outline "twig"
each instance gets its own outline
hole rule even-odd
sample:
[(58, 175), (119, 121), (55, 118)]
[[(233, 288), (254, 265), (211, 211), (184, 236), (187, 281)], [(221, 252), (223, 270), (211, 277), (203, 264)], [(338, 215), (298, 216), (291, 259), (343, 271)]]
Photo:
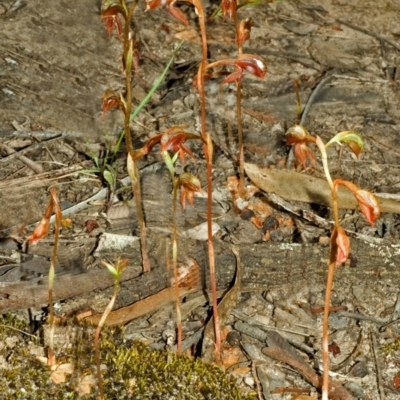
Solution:
[[(186, 339), (182, 341), (182, 352), (184, 352), (189, 349), (200, 341), (204, 331), (204, 327), (200, 328), (196, 332)], [(176, 344), (170, 347), (172, 352), (176, 352), (177, 350), (177, 346)]]
[(333, 371), (339, 371), (347, 365), (349, 364), (352, 359), (356, 357), (359, 351), (364, 337), (362, 329), (361, 331), (356, 344), (354, 348), (346, 358), (339, 364), (335, 366), (332, 366), (331, 369)]
[(263, 397), (261, 385), (257, 374), (256, 365), (253, 363), (252, 362), (251, 369), (252, 375), (255, 382), (257, 394), (258, 394), (258, 398), (259, 400), (263, 400)]
[(356, 319), (369, 321), (375, 324), (380, 325), (385, 325), (386, 323), (385, 321), (381, 320), (371, 317), (357, 313), (353, 313), (345, 311), (340, 311), (339, 310), (338, 315), (343, 317), (352, 318)]
[(400, 313), (400, 292), (398, 292), (396, 303), (394, 309), (392, 316), (392, 322), (399, 319)]
[[(320, 376), (304, 362), (301, 362), (295, 358), (294, 358), (283, 349), (281, 348), (271, 348), (267, 347), (262, 350), (263, 354), (267, 355), (275, 360), (285, 363), (289, 365), (294, 369), (316, 388), (321, 389), (322, 387), (322, 381)], [(329, 398), (336, 400), (353, 400), (353, 398), (350, 394), (344, 387), (337, 383), (330, 381), (329, 384)]]
[[(333, 78), (333, 74), (334, 70), (330, 70), (332, 71), (327, 72), (326, 76), (318, 83), (314, 90), (311, 94), (303, 111), (301, 115), (300, 124), (301, 126), (305, 126), (306, 120), (313, 104), (314, 104), (316, 99), (320, 94), (325, 85)], [(295, 157), (294, 156), (294, 146), (292, 146), (288, 156), (286, 167), (288, 169), (290, 169)]]
[(326, 76), (319, 82), (310, 96), (308, 100), (305, 108), (302, 113), (300, 123), (300, 125), (304, 126), (312, 105), (314, 104), (316, 99), (321, 92), (325, 85), (332, 79), (333, 75), (333, 70), (332, 70), (328, 72), (327, 72)]
[(379, 40), (387, 43), (395, 48), (400, 51), (400, 45), (388, 39), (383, 36), (370, 31), (370, 30), (365, 29), (348, 22), (341, 19), (336, 19), (336, 23), (337, 22), (350, 28), (354, 30), (356, 30), (370, 36), (374, 37)]
[(5, 158), (9, 160), (11, 156), (15, 155), (15, 157), (38, 174), (42, 173), (44, 171), (43, 170), (42, 166), (25, 156), (20, 154), (20, 153), (15, 151), (14, 149), (9, 146), (5, 144), (0, 144), (0, 147), (4, 147), (3, 148), (9, 155), (9, 156)]
[(370, 336), (371, 336), (372, 349), (374, 358), (375, 360), (376, 369), (377, 383), (379, 392), (380, 400), (384, 400), (385, 398), (385, 393), (383, 387), (383, 381), (381, 372), (380, 363), (378, 357), (377, 345), (376, 338), (375, 334), (371, 332)]
[(0, 328), (1, 327), (13, 330), (20, 333), (31, 337), (36, 340), (39, 340), (39, 337), (35, 335), (30, 334), (24, 331), (8, 325), (0, 324)]
[(262, 366), (257, 366), (256, 368), (257, 376), (259, 380), (262, 387), (262, 392), (263, 398), (260, 399), (268, 400), (272, 400), (272, 397), (270, 393), (270, 389), (268, 377)]

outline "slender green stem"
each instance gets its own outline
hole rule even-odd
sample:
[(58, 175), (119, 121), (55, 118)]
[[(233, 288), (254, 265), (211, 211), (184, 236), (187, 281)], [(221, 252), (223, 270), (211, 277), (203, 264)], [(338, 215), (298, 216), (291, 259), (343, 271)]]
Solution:
[(177, 230), (177, 219), (176, 221), (177, 206), (178, 180), (175, 176), (173, 179), (173, 242), (172, 249), (173, 263), (174, 279), (176, 295), (176, 313), (177, 335), (177, 352), (180, 353), (182, 346), (182, 324), (180, 302), (180, 297), (178, 281), (178, 264), (177, 266), (178, 258)]
[(94, 339), (95, 355), (97, 375), (98, 384), (99, 392), (99, 396), (101, 400), (104, 400), (104, 393), (103, 382), (101, 372), (100, 350), (99, 345), (99, 338), (101, 330), (105, 322), (113, 307), (118, 294), (119, 288), (119, 279), (115, 280), (113, 295), (102, 316), (100, 320), (96, 329)]

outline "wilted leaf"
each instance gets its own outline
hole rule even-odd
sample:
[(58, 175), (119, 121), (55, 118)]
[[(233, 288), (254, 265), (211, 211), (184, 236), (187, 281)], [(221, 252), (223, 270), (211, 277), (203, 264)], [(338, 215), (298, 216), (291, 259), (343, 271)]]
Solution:
[(180, 21), (185, 25), (188, 25), (188, 21), (186, 17), (180, 9), (174, 6), (175, 1), (172, 2), (172, 3), (168, 5), (168, 11), (170, 14), (172, 16)]
[(99, 226), (96, 220), (90, 219), (86, 221), (85, 224), (86, 231), (89, 233), (93, 231), (93, 230), (98, 228)]
[(51, 378), (55, 384), (57, 384), (64, 383), (66, 380), (66, 376), (72, 374), (74, 370), (73, 364), (71, 363), (66, 363), (64, 364), (56, 365), (51, 368), (52, 372), (51, 373)]
[(97, 384), (97, 381), (94, 375), (87, 375), (83, 377), (75, 388), (79, 395), (83, 396), (84, 395), (90, 394), (91, 390), (91, 388)]

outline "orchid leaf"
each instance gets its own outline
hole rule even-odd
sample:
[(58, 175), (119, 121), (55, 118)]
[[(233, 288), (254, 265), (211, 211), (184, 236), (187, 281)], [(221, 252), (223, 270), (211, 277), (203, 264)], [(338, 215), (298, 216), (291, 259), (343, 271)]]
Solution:
[(336, 143), (340, 145), (347, 144), (351, 149), (356, 156), (358, 159), (358, 157), (364, 146), (364, 142), (362, 138), (358, 133), (351, 131), (343, 131), (334, 136), (325, 146), (326, 147), (334, 143)]

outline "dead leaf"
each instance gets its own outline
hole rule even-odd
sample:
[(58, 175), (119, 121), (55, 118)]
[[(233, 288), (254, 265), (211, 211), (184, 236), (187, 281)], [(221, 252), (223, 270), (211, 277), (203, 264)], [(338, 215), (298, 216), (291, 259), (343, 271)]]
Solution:
[[(72, 363), (65, 363), (63, 364), (53, 365), (50, 369), (51, 373), (50, 374), (51, 378), (55, 384), (64, 383), (66, 379), (66, 375), (71, 374), (73, 373), (74, 369), (74, 367)], [(47, 357), (37, 356), (36, 359), (42, 363), (46, 365), (48, 365), (48, 359)]]
[(71, 363), (67, 363), (63, 364), (57, 365), (51, 368), (52, 372), (51, 373), (51, 378), (55, 384), (64, 383), (66, 380), (66, 376), (73, 373), (74, 369), (73, 364)]
[(230, 372), (231, 374), (236, 375), (244, 375), (250, 372), (251, 370), (251, 368), (249, 367), (239, 367), (241, 368), (237, 368)]
[[(331, 206), (331, 194), (329, 186), (326, 180), (289, 170), (280, 170), (271, 168), (259, 167), (257, 165), (245, 163), (245, 169), (246, 173), (253, 183), (267, 193), (274, 193), (287, 200), (292, 200), (318, 204), (326, 206)], [(350, 191), (340, 187), (338, 191), (338, 198), (339, 208), (358, 209), (358, 203), (354, 196)], [(390, 212), (400, 214), (400, 202), (394, 200), (376, 196), (381, 212)]]
[(198, 41), (199, 37), (197, 32), (193, 29), (187, 29), (175, 34), (174, 37), (179, 40), (192, 41)]
[(76, 387), (75, 389), (78, 393), (78, 394), (82, 396), (90, 393), (93, 386), (96, 385), (97, 381), (94, 375), (88, 375), (84, 376)]

